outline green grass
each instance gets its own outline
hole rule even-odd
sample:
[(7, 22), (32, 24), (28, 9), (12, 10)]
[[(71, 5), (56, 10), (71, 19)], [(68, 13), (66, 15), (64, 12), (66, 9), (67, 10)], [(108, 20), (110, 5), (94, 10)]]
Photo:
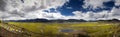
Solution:
[[(110, 35), (114, 35), (113, 34), (117, 28), (116, 29), (116, 24), (112, 23), (106, 23), (92, 22), (88, 22), (74, 23), (36, 23), (22, 22), (9, 22), (9, 24), (14, 25), (19, 27), (24, 28), (28, 30), (33, 32), (42, 34), (44, 36), (50, 36), (59, 34), (63, 34), (64, 36), (64, 32), (60, 32), (61, 29), (71, 29), (77, 31), (75, 30), (80, 31), (85, 31), (89, 36), (94, 37), (113, 37)], [(68, 36), (72, 36), (69, 34), (68, 35)], [(71, 32), (71, 33), (72, 33), (73, 32)], [(70, 33), (69, 31), (68, 34), (69, 32)]]

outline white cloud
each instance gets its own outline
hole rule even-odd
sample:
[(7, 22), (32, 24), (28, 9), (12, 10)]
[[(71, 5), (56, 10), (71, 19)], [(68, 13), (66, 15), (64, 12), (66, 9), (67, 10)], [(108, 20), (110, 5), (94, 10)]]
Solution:
[(115, 5), (120, 6), (120, 0), (115, 0)]
[(90, 6), (94, 9), (98, 7), (99, 7), (103, 8), (104, 6), (103, 7), (103, 2), (112, 1), (110, 0), (86, 0), (84, 1), (85, 5), (82, 6), (85, 8), (86, 8)]
[(109, 12), (109, 18), (115, 18), (120, 19), (120, 9), (118, 8), (113, 8), (111, 12), (110, 14)]
[[(19, 0), (6, 0), (5, 3), (6, 3), (5, 10), (7, 11), (0, 11), (0, 19), (11, 20), (15, 20), (30, 19), (40, 18), (53, 19), (79, 19), (92, 20), (96, 20), (105, 19), (103, 20), (111, 19), (115, 18), (120, 19), (120, 9), (118, 8), (114, 8), (110, 11), (107, 11), (97, 12), (98, 13), (90, 11), (85, 13), (84, 13), (80, 11), (75, 11), (73, 12), (74, 16), (65, 16), (61, 14), (62, 13), (58, 11), (54, 12), (43, 12), (43, 10), (48, 10), (50, 8), (56, 8), (63, 5), (65, 3), (69, 1), (70, 0), (24, 0), (24, 3), (23, 3)], [(83, 5), (84, 8), (89, 6), (93, 6), (91, 8), (95, 9), (95, 8), (99, 7), (103, 8), (101, 7), (105, 7), (103, 6), (103, 2), (111, 1), (109, 0), (86, 0), (84, 1), (85, 5)], [(115, 0), (116, 2), (115, 3), (116, 5), (120, 5), (119, 0)], [(72, 9), (70, 7), (67, 8)], [(44, 1), (46, 2), (43, 2)]]
[[(5, 8), (5, 11), (1, 11), (0, 14), (0, 19), (12, 20), (26, 19), (30, 19), (39, 18), (51, 18), (49, 17), (60, 18), (62, 15), (61, 16), (60, 12), (54, 13), (49, 13), (43, 12), (41, 11), (47, 9), (52, 8), (56, 8), (63, 5), (65, 3), (69, 1), (70, 0), (24, 0), (24, 4), (21, 0), (0, 0), (3, 1), (5, 3), (7, 3), (2, 5), (7, 5), (3, 7)], [(56, 14), (58, 15), (60, 16), (56, 16)], [(1, 4), (3, 3), (0, 3)], [(14, 19), (12, 19), (12, 18), (13, 18)]]
[(91, 11), (86, 13), (83, 13), (79, 11), (72, 12), (76, 15), (75, 16), (71, 16), (71, 17), (75, 17), (75, 19), (79, 19), (92, 20), (102, 20), (100, 19), (104, 20), (115, 19), (120, 19), (120, 9), (118, 8), (114, 8), (110, 11), (106, 11), (98, 12), (96, 13)]
[(23, 4), (21, 0), (7, 0), (6, 3), (7, 1), (7, 5), (6, 9), (9, 11), (17, 10), (18, 11), (31, 11), (43, 9), (54, 8), (59, 7), (57, 6), (62, 6), (64, 3), (68, 1), (69, 0), (24, 0), (24, 2)]

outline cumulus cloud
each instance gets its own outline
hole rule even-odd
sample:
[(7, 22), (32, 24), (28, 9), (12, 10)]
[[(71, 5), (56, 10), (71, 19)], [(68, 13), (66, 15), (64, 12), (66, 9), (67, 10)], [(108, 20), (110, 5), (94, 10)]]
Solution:
[[(20, 20), (20, 19), (34, 19), (34, 18), (39, 18), (42, 17), (43, 19), (45, 17), (47, 18), (48, 17), (49, 18), (49, 17), (56, 17), (56, 16), (54, 16), (55, 14), (60, 15), (60, 13), (46, 13), (46, 12), (43, 12), (43, 10), (49, 9), (49, 8), (56, 8), (63, 5), (64, 3), (68, 2), (69, 0), (0, 0), (0, 19), (4, 19), (4, 20)], [(60, 18), (57, 16), (57, 18)], [(46, 16), (49, 15), (49, 16)], [(44, 15), (45, 14), (45, 15)], [(52, 16), (53, 15), (53, 16)]]
[(4, 11), (5, 9), (3, 8), (7, 5), (6, 4), (4, 0), (1, 0), (0, 3), (0, 11)]
[(112, 1), (115, 2), (115, 6), (120, 6), (120, 0), (85, 0), (84, 3), (86, 3), (82, 6), (85, 8), (88, 8), (89, 7), (93, 9), (100, 8), (104, 8), (105, 7), (103, 3), (106, 2)]
[[(0, 19), (7, 20), (16, 20), (31, 19), (39, 18), (54, 19), (78, 19), (93, 20), (98, 20), (103, 19), (104, 20), (111, 19), (115, 18), (120, 19), (120, 12), (119, 14), (120, 10), (120, 9), (115, 7), (112, 8), (111, 11), (106, 11), (106, 10), (98, 12), (89, 11), (87, 12), (77, 11), (71, 12), (75, 15), (71, 16), (67, 16), (60, 14), (62, 13), (56, 10), (56, 12), (45, 12), (42, 10), (47, 10), (51, 8), (57, 9), (55, 8), (63, 6), (66, 2), (70, 1), (68, 0), (21, 0), (23, 1), (19, 0), (0, 0)], [(103, 2), (107, 2), (112, 0), (85, 0), (84, 3), (86, 3), (82, 6), (85, 8), (88, 8), (89, 7), (93, 9), (95, 9), (99, 7), (102, 8), (104, 8), (103, 3)], [(118, 6), (120, 5), (120, 4), (119, 0), (115, 0), (115, 5)], [(72, 9), (70, 7), (67, 8)]]
[(113, 19), (117, 18), (115, 19), (120, 19), (120, 9), (119, 8), (115, 8), (115, 7), (110, 11), (105, 11), (94, 13), (96, 12), (89, 11), (91, 12), (82, 13), (81, 11), (77, 11), (73, 12), (75, 15), (76, 16), (72, 16), (70, 17), (75, 17), (75, 19), (79, 19), (92, 20), (102, 20), (100, 19), (105, 20)]
[(115, 2), (115, 5), (120, 6), (120, 0), (115, 0), (116, 4)]
[(82, 6), (85, 8), (86, 8), (90, 6), (90, 7), (94, 9), (100, 7), (102, 8), (103, 6), (103, 2), (107, 2), (112, 0), (86, 0), (84, 1), (85, 5)]
[(107, 18), (108, 17), (107, 14), (108, 16), (108, 11), (106, 11), (95, 13), (91, 11), (92, 12), (83, 13), (79, 11), (74, 11), (76, 12), (72, 12), (76, 15), (71, 17), (78, 17), (75, 19), (80, 19), (91, 20), (95, 20), (103, 18)]

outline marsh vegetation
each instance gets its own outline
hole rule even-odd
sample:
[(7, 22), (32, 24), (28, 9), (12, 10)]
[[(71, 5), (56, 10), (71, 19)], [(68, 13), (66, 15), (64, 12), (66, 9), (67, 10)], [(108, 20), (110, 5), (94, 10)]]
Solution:
[[(35, 23), (30, 22), (32, 23), (26, 22), (10, 22), (6, 23), (1, 23), (0, 27), (2, 27), (6, 29), (11, 32), (18, 34), (21, 34), (25, 36), (26, 37), (120, 37), (119, 33), (120, 35), (120, 26), (119, 28), (120, 24), (120, 23), (116, 23), (106, 22), (86, 22), (72, 23), (37, 23), (33, 22)], [(9, 29), (6, 28), (10, 27), (9, 28)]]

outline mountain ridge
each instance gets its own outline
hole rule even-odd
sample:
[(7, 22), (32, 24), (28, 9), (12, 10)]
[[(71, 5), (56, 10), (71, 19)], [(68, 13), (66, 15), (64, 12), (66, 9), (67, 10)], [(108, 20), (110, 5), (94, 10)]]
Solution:
[(66, 22), (120, 22), (120, 20), (116, 19), (106, 20), (94, 20), (96, 21), (90, 20), (89, 21), (82, 19), (79, 20), (75, 19), (70, 19), (66, 20), (62, 19), (51, 20), (45, 19), (40, 19), (36, 18), (38, 19), (33, 19), (21, 20), (5, 20), (8, 22), (57, 22), (61, 23)]

